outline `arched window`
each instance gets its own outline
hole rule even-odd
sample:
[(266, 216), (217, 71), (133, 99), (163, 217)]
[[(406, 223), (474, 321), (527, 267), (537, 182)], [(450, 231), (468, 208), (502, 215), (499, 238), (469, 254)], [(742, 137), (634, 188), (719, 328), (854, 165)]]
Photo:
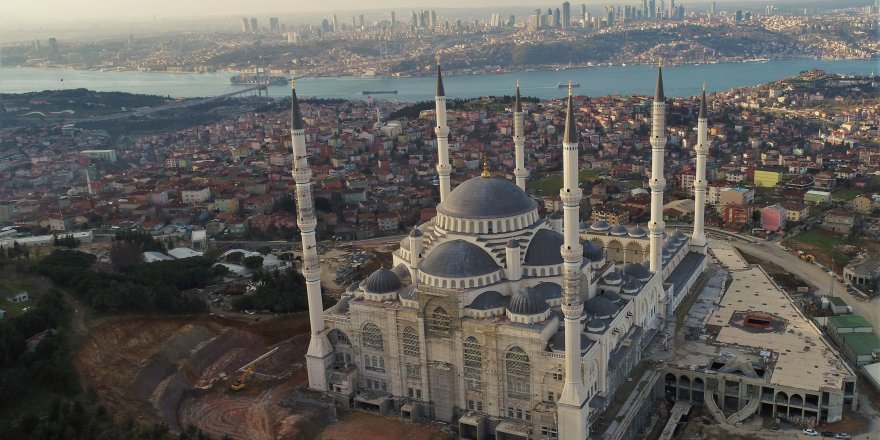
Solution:
[(413, 327), (408, 326), (404, 328), (402, 335), (403, 343), (403, 351), (404, 355), (416, 356), (420, 356), (420, 350), (419, 339), (418, 335)]
[(468, 337), (465, 341), (463, 345), (464, 363), (463, 368), (465, 379), (467, 389), (479, 391), (482, 390), (482, 353), (480, 345), (476, 338), (472, 337)]
[(428, 321), (428, 328), (429, 332), (435, 332), (445, 334), (451, 330), (451, 320), (447, 311), (442, 307), (436, 307), (430, 315)]
[(377, 326), (370, 321), (363, 326), (362, 333), (362, 339), (364, 347), (370, 348), (382, 351), (384, 350), (384, 346), (381, 331), (378, 326)]
[(519, 347), (515, 346), (508, 350), (505, 355), (505, 364), (507, 388), (507, 393), (510, 398), (523, 399), (529, 399), (530, 395), (530, 387), (531, 373), (528, 355)]

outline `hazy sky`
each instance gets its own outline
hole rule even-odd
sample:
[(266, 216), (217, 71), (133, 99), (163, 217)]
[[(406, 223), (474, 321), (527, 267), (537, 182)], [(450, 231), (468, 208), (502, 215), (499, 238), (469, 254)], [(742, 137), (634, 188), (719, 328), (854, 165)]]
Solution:
[[(0, 5), (0, 20), (28, 26), (76, 21), (98, 21), (109, 20), (142, 21), (151, 20), (154, 15), (161, 19), (166, 19), (231, 15), (261, 15), (270, 14), (289, 15), (298, 12), (322, 12), (396, 8), (406, 10), (433, 7), (441, 8), (506, 7), (558, 7), (564, 0), (374, 0), (370, 1), (358, 0), (1, 0)], [(639, 4), (641, 0), (570, 0), (573, 5), (584, 3), (593, 5), (604, 4)], [(710, 0), (687, 0), (680, 3), (705, 3)], [(777, 4), (787, 0), (776, 0)], [(758, 0), (738, 0), (747, 2)], [(722, 0), (717, 3), (727, 2)]]

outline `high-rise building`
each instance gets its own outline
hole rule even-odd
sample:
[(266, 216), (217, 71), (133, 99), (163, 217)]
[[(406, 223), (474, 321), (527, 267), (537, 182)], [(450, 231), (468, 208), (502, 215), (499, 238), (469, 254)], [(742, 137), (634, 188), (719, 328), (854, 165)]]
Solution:
[(396, 15), (395, 11), (391, 11), (391, 27), (394, 28), (396, 27)]
[(270, 17), (269, 19), (269, 23), (270, 31), (274, 33), (279, 31), (279, 19), (276, 17)]
[(363, 14), (360, 14), (359, 17), (358, 24), (361, 29), (365, 28), (365, 19)]
[(552, 25), (554, 27), (560, 27), (561, 23), (561, 12), (559, 8), (556, 8), (553, 14), (553, 18)]
[(243, 17), (241, 19), (241, 32), (246, 33), (250, 33), (251, 31), (250, 23), (248, 19), (249, 18)]
[(743, 19), (743, 11), (741, 10), (736, 10), (735, 13), (735, 21), (737, 22), (741, 22)]
[(565, 1), (562, 5), (562, 14), (561, 21), (562, 19), (561, 25), (563, 29), (569, 29), (571, 22), (571, 6), (569, 2)]
[(250, 24), (251, 32), (258, 33), (259, 33), (259, 29), (258, 22), (257, 18), (251, 18), (250, 20)]
[(716, 3), (714, 0), (712, 3), (711, 1), (709, 13), (711, 16), (715, 16), (716, 15), (717, 7)]

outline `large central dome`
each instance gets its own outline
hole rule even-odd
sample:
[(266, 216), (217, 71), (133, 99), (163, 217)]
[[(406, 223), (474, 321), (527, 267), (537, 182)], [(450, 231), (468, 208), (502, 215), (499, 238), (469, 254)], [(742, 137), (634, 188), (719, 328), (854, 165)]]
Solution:
[(538, 204), (513, 182), (503, 178), (496, 178), (474, 177), (462, 183), (452, 190), (446, 200), (439, 204), (437, 208), (438, 212), (451, 217), (475, 219), (511, 217), (524, 214), (536, 209)]

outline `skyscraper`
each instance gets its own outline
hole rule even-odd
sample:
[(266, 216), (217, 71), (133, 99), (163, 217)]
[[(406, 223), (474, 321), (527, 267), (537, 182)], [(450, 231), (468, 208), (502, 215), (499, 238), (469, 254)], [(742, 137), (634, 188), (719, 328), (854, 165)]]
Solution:
[(396, 25), (396, 16), (395, 11), (391, 11), (391, 26), (393, 29)]
[(556, 8), (553, 14), (553, 21), (552, 26), (556, 27), (560, 27), (561, 23), (561, 12), (559, 8)]
[(569, 29), (571, 22), (571, 6), (569, 2), (565, 1), (562, 5), (562, 22), (561, 24), (563, 29)]
[(258, 33), (259, 31), (258, 23), (257, 18), (251, 18), (250, 21), (250, 26), (251, 32)]
[(248, 20), (246, 17), (242, 17), (241, 20), (241, 32), (245, 33), (249, 33), (250, 31), (250, 25)]
[(270, 31), (274, 33), (274, 32), (278, 32), (279, 28), (279, 19), (276, 17), (270, 17), (269, 19), (270, 27)]

